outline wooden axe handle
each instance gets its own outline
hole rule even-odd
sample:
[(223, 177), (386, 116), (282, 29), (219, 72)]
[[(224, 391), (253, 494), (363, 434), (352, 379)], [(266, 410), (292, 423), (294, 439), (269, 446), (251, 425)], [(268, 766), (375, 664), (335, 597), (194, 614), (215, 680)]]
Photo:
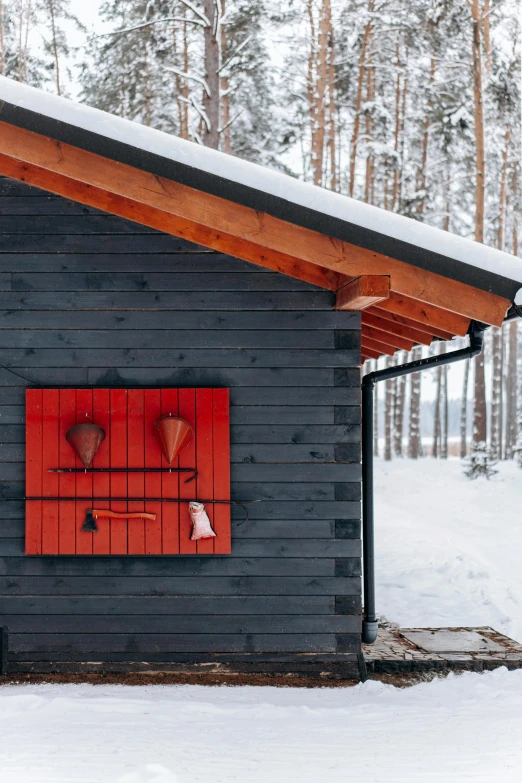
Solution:
[(93, 509), (92, 514), (95, 519), (103, 518), (116, 519), (146, 519), (154, 521), (156, 520), (156, 514), (141, 512), (116, 512), (108, 510), (97, 510)]

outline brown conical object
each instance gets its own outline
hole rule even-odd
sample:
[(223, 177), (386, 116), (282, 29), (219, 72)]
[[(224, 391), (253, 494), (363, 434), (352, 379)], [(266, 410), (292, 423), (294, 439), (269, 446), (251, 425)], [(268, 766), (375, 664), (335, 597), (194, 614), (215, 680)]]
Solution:
[(105, 437), (105, 431), (100, 427), (93, 423), (83, 423), (74, 426), (67, 431), (66, 436), (67, 440), (85, 467), (89, 469), (93, 459)]
[(192, 427), (187, 422), (180, 418), (172, 415), (168, 415), (162, 417), (154, 423), (154, 436), (161, 448), (163, 454), (168, 464), (172, 464), (182, 449), (189, 443), (192, 438), (193, 432)]

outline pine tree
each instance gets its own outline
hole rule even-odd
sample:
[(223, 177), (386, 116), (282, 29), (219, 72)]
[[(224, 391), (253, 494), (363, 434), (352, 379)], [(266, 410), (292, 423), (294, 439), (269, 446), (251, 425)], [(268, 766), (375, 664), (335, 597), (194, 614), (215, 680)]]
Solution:
[[(384, 459), (389, 462), (392, 459), (393, 447), (393, 422), (396, 386), (395, 379), (385, 380), (385, 394), (384, 417)], [(388, 368), (394, 365), (394, 360), (390, 357), (386, 357), (385, 367)]]
[[(485, 149), (484, 132), (482, 52), (483, 9), (480, 0), (472, 0), (471, 7), (473, 96), (474, 100), (475, 167), (475, 241), (484, 242), (485, 198)], [(484, 351), (474, 359), (475, 374), (474, 387), (473, 439), (469, 466), (465, 473), (471, 478), (482, 476), (489, 478), (493, 472), (489, 466), (487, 446), (487, 423), (484, 360)]]
[(44, 48), (48, 63), (47, 68), (52, 75), (52, 81), (54, 89), (58, 95), (68, 94), (66, 84), (72, 76), (69, 66), (69, 62), (72, 52), (63, 23), (71, 22), (79, 29), (84, 29), (77, 17), (70, 10), (70, 0), (35, 0), (35, 8), (39, 29), (42, 33)]
[(46, 80), (46, 64), (42, 57), (35, 54), (30, 47), (31, 34), (34, 30), (36, 22), (36, 16), (34, 4), (29, 0), (0, 0), (0, 74), (21, 82), (25, 82), (37, 87), (42, 87)]
[[(413, 459), (418, 459), (422, 454), (420, 427), (421, 382), (421, 373), (413, 373), (410, 377), (410, 404), (409, 427), (408, 456)], [(412, 361), (416, 361), (422, 358), (422, 346), (416, 346), (412, 352)]]

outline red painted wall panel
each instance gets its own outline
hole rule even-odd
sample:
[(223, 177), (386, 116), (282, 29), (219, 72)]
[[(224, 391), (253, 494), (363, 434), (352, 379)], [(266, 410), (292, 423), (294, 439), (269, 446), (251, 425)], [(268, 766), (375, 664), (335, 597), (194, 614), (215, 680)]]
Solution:
[[(170, 389), (28, 389), (26, 399), (27, 454), (26, 459), (26, 493), (28, 497), (60, 498), (56, 500), (26, 500), (26, 554), (128, 555), (227, 554), (231, 551), (231, 506), (207, 503), (205, 508), (218, 537), (196, 542), (190, 540), (191, 524), (188, 508), (189, 500), (230, 500), (229, 394), (227, 389)], [(198, 468), (197, 480), (187, 483), (187, 473), (48, 473), (51, 468), (81, 468), (82, 464), (65, 438), (67, 430), (75, 424), (93, 421), (105, 430), (106, 436), (94, 459), (92, 468), (169, 468), (153, 435), (153, 424), (160, 416), (170, 414), (183, 417), (193, 428), (194, 436), (171, 467)], [(156, 514), (156, 520), (97, 520), (98, 532), (90, 533), (81, 530), (88, 508), (135, 512), (142, 511)], [(158, 502), (147, 498), (184, 499), (182, 503)], [(145, 498), (141, 501), (95, 500), (101, 498)]]

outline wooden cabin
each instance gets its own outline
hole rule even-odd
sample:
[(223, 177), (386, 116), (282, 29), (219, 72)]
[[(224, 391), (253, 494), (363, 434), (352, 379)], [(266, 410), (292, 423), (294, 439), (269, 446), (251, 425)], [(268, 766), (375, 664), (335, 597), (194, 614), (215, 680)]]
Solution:
[[(2, 78), (0, 82), (0, 462), (0, 626), (8, 627), (10, 672), (172, 670), (216, 664), (237, 671), (335, 672), (355, 677), (361, 645), (360, 440), (360, 367), (364, 360), (467, 334), (472, 320), (500, 327), (522, 284), (522, 264), (511, 256), (257, 166)], [(190, 443), (169, 464), (152, 427), (165, 416), (187, 420), (193, 433)], [(85, 422), (102, 428), (105, 437), (91, 462), (83, 463), (66, 436)], [(202, 500), (217, 537), (193, 541), (188, 503)], [(92, 509), (113, 510), (118, 518), (97, 518), (97, 531), (85, 526), (86, 513)]]

